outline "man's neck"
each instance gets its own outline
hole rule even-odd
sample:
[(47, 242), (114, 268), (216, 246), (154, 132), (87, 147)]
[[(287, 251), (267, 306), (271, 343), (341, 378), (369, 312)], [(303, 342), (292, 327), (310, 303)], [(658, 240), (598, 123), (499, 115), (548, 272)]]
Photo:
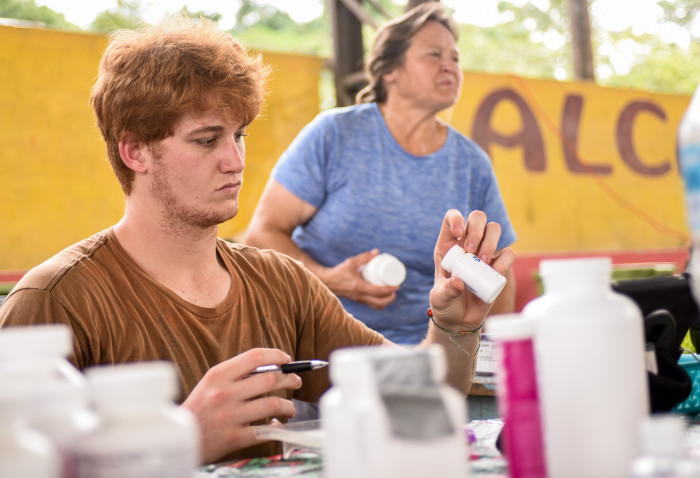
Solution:
[(185, 228), (172, 228), (127, 213), (113, 229), (120, 244), (131, 258), (151, 277), (186, 300), (200, 306), (212, 307), (224, 299), (230, 287), (230, 274), (216, 252), (217, 226), (207, 229)]

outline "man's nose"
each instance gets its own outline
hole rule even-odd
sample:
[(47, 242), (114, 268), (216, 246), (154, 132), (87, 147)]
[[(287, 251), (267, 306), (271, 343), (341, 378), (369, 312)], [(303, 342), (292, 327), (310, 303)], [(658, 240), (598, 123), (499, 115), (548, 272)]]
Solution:
[(222, 172), (242, 172), (244, 168), (244, 157), (245, 151), (243, 143), (243, 139), (240, 139), (238, 143), (235, 139), (231, 138), (226, 144), (223, 149), (222, 156), (220, 163), (220, 168)]

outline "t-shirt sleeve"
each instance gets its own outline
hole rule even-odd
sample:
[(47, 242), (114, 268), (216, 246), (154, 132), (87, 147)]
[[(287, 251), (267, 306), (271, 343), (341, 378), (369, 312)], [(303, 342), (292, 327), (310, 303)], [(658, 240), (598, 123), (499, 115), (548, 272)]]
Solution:
[[(382, 335), (368, 327), (345, 311), (337, 298), (324, 284), (310, 273), (310, 309), (307, 314), (307, 320), (301, 330), (298, 342), (297, 357), (308, 358), (319, 358), (327, 361), (333, 351), (340, 348), (356, 346), (381, 345), (384, 340)], [(304, 383), (301, 389), (295, 393), (295, 398), (306, 401), (315, 402), (330, 385), (328, 378), (328, 369), (303, 374)]]
[(282, 155), (271, 172), (271, 176), (291, 193), (317, 208), (323, 204), (326, 196), (326, 181), (329, 158), (335, 145), (335, 130), (334, 125), (330, 118), (321, 114), (305, 127), (293, 141), (289, 147)]
[(0, 327), (27, 326), (61, 323), (70, 326), (76, 341), (73, 348), (73, 353), (68, 357), (73, 364), (82, 370), (86, 365), (86, 359), (82, 352), (88, 349), (88, 340), (86, 335), (65, 307), (53, 297), (51, 293), (43, 289), (37, 288), (20, 288), (9, 295), (0, 307)]

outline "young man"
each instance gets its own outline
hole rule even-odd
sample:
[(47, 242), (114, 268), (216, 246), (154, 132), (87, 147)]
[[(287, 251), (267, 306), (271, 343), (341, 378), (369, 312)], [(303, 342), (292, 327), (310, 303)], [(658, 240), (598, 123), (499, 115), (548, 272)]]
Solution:
[[(209, 22), (175, 19), (140, 32), (115, 33), (104, 55), (91, 99), (112, 165), (126, 197), (125, 214), (116, 225), (70, 247), (27, 273), (0, 308), (0, 327), (58, 322), (70, 325), (76, 338), (72, 360), (78, 367), (160, 359), (174, 361), (180, 374), (182, 406), (192, 411), (200, 424), (203, 462), (274, 453), (275, 444), (258, 442), (250, 425), (295, 415), (292, 398), (315, 402), (329, 385), (326, 371), (309, 372), (303, 380), (295, 374), (268, 373), (248, 376), (258, 366), (304, 359), (325, 359), (338, 347), (390, 343), (345, 312), (334, 294), (301, 264), (282, 254), (229, 243), (217, 238), (218, 225), (236, 215), (245, 157), (244, 131), (260, 110), (267, 71), (258, 58), (249, 56), (236, 41)], [(459, 241), (505, 274), (514, 257), (509, 248), (494, 258), (501, 227), (487, 222), (484, 213), (472, 212), (466, 222), (458, 211), (447, 212), (434, 251), (436, 274), (430, 302), (434, 316), (424, 343), (443, 343), (449, 363), (448, 380), (466, 394), (469, 389), (479, 334), (459, 335), (455, 332), (478, 329), (490, 307), (468, 292), (458, 278), (449, 278), (438, 264), (445, 252)]]

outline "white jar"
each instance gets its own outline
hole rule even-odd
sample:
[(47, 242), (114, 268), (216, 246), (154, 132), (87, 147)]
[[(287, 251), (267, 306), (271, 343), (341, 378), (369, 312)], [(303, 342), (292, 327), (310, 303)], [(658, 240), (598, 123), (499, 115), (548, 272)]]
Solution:
[(543, 260), (539, 266), (544, 285), (544, 294), (526, 305), (522, 313), (524, 319), (536, 320), (535, 351), (548, 474), (556, 478), (579, 477), (623, 477), (629, 475), (630, 465), (640, 451), (639, 428), (649, 412), (649, 398), (644, 356), (643, 318), (639, 309), (629, 298), (613, 291), (610, 285), (612, 266), (610, 258), (585, 258), (561, 260)]
[(94, 417), (88, 409), (87, 385), (84, 377), (66, 358), (72, 350), (73, 338), (70, 328), (62, 323), (33, 326), (0, 328), (0, 387), (20, 397), (23, 403), (21, 417), (32, 429), (39, 432), (51, 441), (53, 447), (60, 453), (62, 477), (74, 477), (74, 461), (71, 448), (76, 437), (94, 426)]
[(199, 437), (194, 415), (173, 403), (177, 390), (176, 372), (172, 362), (156, 361), (87, 368), (86, 373), (94, 406), (99, 418), (98, 426), (92, 432), (82, 435), (75, 445), (78, 478), (118, 478), (122, 477), (141, 478), (161, 476), (191, 478), (199, 465)]
[(28, 427), (23, 417), (26, 405), (23, 395), (11, 389), (0, 388), (0, 477), (61, 478), (61, 467), (59, 454), (48, 438)]
[(396, 257), (388, 253), (381, 253), (376, 256), (361, 268), (361, 275), (367, 281), (373, 284), (383, 286), (398, 286), (402, 284), (406, 276), (406, 269), (403, 263)]
[(385, 478), (389, 477), (418, 478), (433, 476), (445, 478), (469, 478), (467, 446), (465, 440), (466, 408), (463, 396), (445, 382), (447, 368), (443, 349), (436, 345), (421, 349), (409, 349), (371, 346), (345, 348), (334, 351), (330, 357), (330, 376), (333, 386), (321, 397), (320, 408), (323, 430), (324, 476), (335, 478)]
[(461, 279), (470, 291), (486, 303), (493, 303), (506, 285), (506, 277), (496, 271), (473, 254), (465, 252), (459, 245), (454, 245), (446, 254), (441, 263), (442, 268), (451, 274)]

